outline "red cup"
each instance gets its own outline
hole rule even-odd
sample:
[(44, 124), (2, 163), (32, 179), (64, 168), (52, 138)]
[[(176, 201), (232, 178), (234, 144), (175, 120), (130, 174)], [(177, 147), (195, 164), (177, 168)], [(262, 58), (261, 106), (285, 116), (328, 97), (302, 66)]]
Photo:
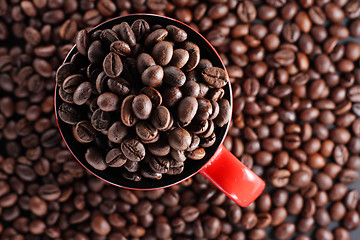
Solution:
[[(97, 177), (113, 185), (124, 188), (134, 190), (155, 190), (175, 185), (191, 177), (199, 172), (209, 180), (229, 197), (238, 204), (243, 207), (247, 206), (255, 200), (261, 193), (265, 187), (264, 181), (248, 168), (225, 148), (222, 144), (229, 128), (229, 123), (221, 128), (217, 128), (215, 132), (217, 137), (215, 144), (207, 150), (206, 156), (201, 160), (197, 161), (191, 160), (186, 161), (184, 170), (181, 174), (172, 176), (164, 175), (161, 180), (144, 179), (139, 182), (130, 181), (122, 178), (120, 172), (123, 168), (108, 168), (103, 171), (96, 170), (85, 161), (85, 152), (88, 146), (80, 143), (76, 142), (72, 134), (71, 126), (63, 122), (58, 116), (57, 110), (63, 101), (58, 94), (59, 85), (56, 85), (55, 90), (54, 104), (56, 117), (59, 130), (66, 145), (72, 154), (79, 163), (90, 172)], [(196, 43), (200, 48), (201, 56), (210, 60), (214, 66), (226, 69), (220, 57), (214, 48), (202, 35), (187, 25), (177, 20), (168, 17), (152, 14), (132, 14), (115, 18), (100, 24), (88, 32), (92, 33), (94, 31), (108, 28), (125, 21), (130, 24), (137, 19), (144, 19), (150, 24), (174, 25), (181, 28), (187, 32), (189, 41)], [(74, 45), (65, 59), (64, 63), (82, 59)], [(225, 93), (224, 97), (228, 100), (232, 107), (232, 95), (230, 82), (224, 87)]]

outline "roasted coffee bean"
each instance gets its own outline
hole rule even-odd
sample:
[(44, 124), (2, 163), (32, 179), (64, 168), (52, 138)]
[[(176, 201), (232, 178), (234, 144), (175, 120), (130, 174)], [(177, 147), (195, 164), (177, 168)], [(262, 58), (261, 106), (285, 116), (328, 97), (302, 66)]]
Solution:
[[(65, 63), (59, 67), (56, 73), (56, 81), (58, 84), (62, 84), (67, 77), (76, 73), (76, 68), (75, 64), (71, 63)], [(2, 87), (3, 89), (5, 88), (3, 87)]]
[(240, 3), (237, 8), (237, 14), (240, 20), (245, 23), (250, 23), (255, 20), (257, 13), (256, 9), (252, 2), (248, 1), (243, 1), (245, 2)]
[(85, 158), (89, 165), (98, 170), (103, 170), (107, 168), (107, 165), (101, 153), (98, 148), (93, 147), (91, 147), (87, 149), (85, 154)]
[(135, 35), (133, 31), (127, 22), (123, 22), (113, 27), (113, 30), (118, 33), (125, 42), (129, 44), (130, 47), (134, 47), (136, 44), (136, 39)]
[(154, 172), (163, 174), (168, 172), (169, 171), (170, 163), (169, 159), (165, 157), (154, 157), (149, 160), (149, 165), (150, 167)]
[(84, 77), (82, 75), (78, 74), (75, 74), (68, 77), (63, 81), (62, 88), (65, 92), (70, 93), (74, 93), (74, 92), (79, 85), (85, 81)]
[(141, 42), (139, 41), (145, 38), (143, 37), (146, 36), (150, 31), (150, 27), (148, 23), (145, 20), (141, 19), (136, 19), (131, 26), (132, 31), (133, 31), (136, 38), (137, 42)]
[(168, 32), (169, 36), (173, 41), (178, 42), (184, 42), (187, 38), (187, 33), (183, 30), (173, 25), (169, 25), (165, 27)]
[(159, 133), (157, 129), (152, 126), (152, 125), (145, 122), (138, 122), (135, 127), (137, 136), (141, 139), (146, 141), (150, 141), (154, 139), (158, 136)]
[(172, 58), (173, 54), (173, 47), (171, 43), (167, 41), (161, 41), (156, 44), (155, 45), (152, 50), (152, 55), (156, 63), (161, 66), (165, 66), (168, 65)]
[(126, 179), (137, 182), (141, 181), (141, 175), (137, 173), (128, 172), (124, 171), (123, 173), (122, 171), (122, 176)]
[(119, 77), (123, 70), (123, 64), (120, 57), (117, 53), (113, 52), (110, 52), (104, 59), (103, 64), (103, 68), (106, 75), (111, 78), (114, 78)]
[(120, 167), (124, 165), (126, 163), (127, 159), (122, 152), (121, 149), (117, 148), (112, 148), (107, 154), (105, 158), (106, 163), (111, 167)]
[(110, 126), (111, 122), (111, 117), (109, 113), (101, 110), (102, 109), (98, 109), (92, 114), (91, 119), (91, 123), (94, 128), (99, 131), (103, 130), (107, 130)]
[(145, 53), (141, 53), (137, 58), (136, 63), (136, 67), (139, 73), (141, 74), (145, 71), (144, 70), (151, 66), (155, 65), (155, 62), (153, 58), (149, 54)]
[(140, 94), (133, 99), (132, 104), (132, 110), (134, 114), (138, 119), (145, 120), (149, 118), (152, 110), (152, 104), (150, 99), (147, 95), (143, 94)]
[(185, 126), (189, 124), (195, 116), (198, 110), (198, 102), (196, 98), (195, 97), (187, 96), (181, 100), (178, 106), (178, 117), (180, 122)]
[(125, 161), (127, 162), (123, 165), (124, 167), (128, 172), (133, 173), (137, 172), (140, 168), (140, 166), (139, 162), (132, 161), (128, 160), (129, 161)]
[(121, 143), (121, 149), (124, 155), (128, 160), (136, 162), (143, 160), (145, 156), (145, 149), (143, 144), (137, 140), (135, 139), (127, 139)]
[(187, 157), (193, 160), (200, 160), (204, 158), (206, 154), (206, 152), (204, 148), (198, 148), (190, 152), (187, 152), (186, 155)]
[(109, 140), (114, 143), (121, 143), (124, 138), (128, 135), (128, 128), (120, 121), (116, 121), (118, 122), (115, 122), (109, 127), (107, 135)]
[(164, 76), (163, 81), (168, 85), (174, 87), (181, 87), (186, 81), (186, 77), (184, 73), (177, 67), (173, 66), (168, 66), (164, 68)]
[(186, 160), (185, 152), (183, 151), (182, 151), (171, 149), (170, 154), (172, 158), (176, 161), (183, 162)]
[(176, 49), (172, 51), (174, 52), (173, 53), (172, 58), (170, 62), (170, 65), (172, 65), (180, 69), (184, 67), (188, 61), (190, 56), (188, 52), (189, 51), (187, 51), (183, 49)]
[(58, 113), (59, 118), (66, 123), (73, 125), (77, 123), (80, 119), (80, 116), (77, 111), (76, 108), (71, 105), (67, 103), (62, 103), (59, 108)]
[(107, 81), (107, 85), (110, 90), (111, 91), (116, 94), (124, 96), (128, 95), (128, 94), (130, 91), (130, 85), (125, 79), (121, 78), (113, 79), (114, 78), (109, 78)]
[(162, 67), (158, 65), (152, 65), (147, 68), (144, 71), (141, 76), (141, 79), (144, 85), (147, 86), (151, 87), (155, 87), (161, 83), (163, 79), (164, 75), (164, 72)]
[(137, 119), (134, 114), (132, 110), (132, 107), (133, 101), (135, 97), (134, 95), (128, 95), (122, 102), (122, 103), (120, 111), (120, 115), (122, 123), (126, 126), (130, 127), (135, 125), (137, 121)]
[(214, 88), (219, 88), (223, 87), (229, 82), (229, 78), (227, 74), (223, 69), (215, 67), (211, 67), (211, 68), (204, 69), (202, 73), (203, 79), (211, 86), (216, 87)]
[(103, 62), (104, 59), (106, 55), (106, 52), (101, 42), (102, 41), (97, 40), (93, 42), (92, 42), (88, 49), (87, 55), (90, 62), (93, 63), (99, 63)]
[[(98, 96), (97, 100), (97, 104), (102, 111), (109, 112), (115, 111), (119, 109), (120, 107), (120, 100), (118, 96), (112, 93), (108, 92), (107, 92)], [(74, 100), (75, 102), (75, 99)]]
[(187, 149), (190, 146), (191, 142), (191, 136), (189, 133), (189, 132), (182, 128), (176, 128), (170, 132), (168, 138), (169, 143), (172, 148), (176, 150), (183, 150)]
[(93, 141), (96, 137), (96, 131), (93, 127), (91, 123), (88, 121), (80, 121), (74, 126), (73, 131), (74, 138), (79, 142), (82, 143), (89, 143)]
[(105, 43), (108, 47), (109, 46), (114, 42), (119, 40), (116, 33), (112, 30), (110, 29), (106, 29), (102, 31), (101, 30), (100, 38), (104, 44)]
[(169, 154), (170, 152), (170, 145), (166, 142), (161, 140), (155, 143), (149, 144), (148, 147), (149, 151), (155, 156), (165, 156)]
[(231, 117), (231, 107), (229, 101), (225, 99), (221, 99), (218, 101), (219, 107), (219, 112), (218, 116), (214, 119), (214, 123), (218, 125), (219, 127), (223, 127), (228, 122)]
[(140, 172), (142, 176), (146, 178), (160, 180), (162, 178), (162, 174), (160, 173), (155, 172), (151, 169), (143, 168)]
[(140, 90), (141, 94), (142, 93), (149, 97), (153, 105), (153, 107), (157, 107), (161, 105), (162, 103), (162, 97), (159, 91), (154, 88), (150, 87), (145, 87)]
[(90, 98), (93, 91), (93, 87), (90, 82), (83, 82), (79, 85), (78, 85), (73, 94), (73, 102), (77, 105), (82, 105), (86, 103)]
[(161, 29), (161, 28), (154, 31), (147, 36), (145, 40), (144, 45), (147, 47), (155, 45), (158, 42), (163, 41), (168, 34), (168, 31), (165, 29)]
[(290, 172), (287, 170), (283, 169), (281, 170), (275, 171), (271, 177), (271, 182), (274, 186), (278, 187), (282, 187), (288, 184), (289, 182)]
[(159, 130), (164, 130), (169, 127), (171, 120), (171, 116), (169, 111), (166, 107), (162, 106), (156, 107), (153, 111), (151, 118), (151, 122), (153, 126)]
[(200, 60), (200, 51), (199, 47), (195, 44), (191, 42), (186, 41), (185, 43), (184, 41), (184, 49), (188, 51), (189, 55), (189, 59), (184, 67), (186, 71), (190, 71), (196, 68)]
[(114, 52), (120, 56), (126, 56), (131, 54), (131, 49), (129, 45), (125, 42), (120, 40), (116, 40), (112, 42), (110, 46), (110, 51)]
[(294, 234), (295, 230), (295, 224), (289, 222), (285, 222), (275, 228), (274, 236), (278, 239), (285, 239), (289, 238)]
[(198, 108), (195, 116), (198, 120), (203, 121), (209, 119), (210, 115), (211, 115), (213, 110), (212, 111), (212, 106), (209, 100), (208, 100), (204, 98), (199, 98), (197, 99), (198, 103)]

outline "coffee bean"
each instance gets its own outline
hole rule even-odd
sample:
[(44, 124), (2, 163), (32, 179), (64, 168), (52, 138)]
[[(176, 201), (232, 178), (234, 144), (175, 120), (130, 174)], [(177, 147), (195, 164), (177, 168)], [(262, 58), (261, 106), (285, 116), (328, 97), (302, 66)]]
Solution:
[(168, 34), (168, 31), (164, 29), (157, 29), (148, 35), (145, 40), (144, 45), (148, 47), (151, 46), (155, 45), (158, 42), (163, 41)]
[(131, 161), (137, 162), (143, 160), (145, 156), (145, 149), (143, 144), (137, 140), (135, 139), (127, 139), (121, 143), (121, 150), (126, 158)]
[(163, 174), (168, 172), (169, 171), (170, 163), (169, 159), (165, 157), (158, 157), (158, 156), (150, 159), (149, 164), (150, 167), (154, 172)]
[(141, 94), (142, 93), (149, 97), (152, 103), (153, 107), (157, 107), (161, 105), (162, 103), (162, 97), (159, 91), (158, 92), (155, 88), (149, 87), (145, 87), (140, 90)]
[(283, 66), (287, 66), (293, 63), (295, 59), (295, 55), (293, 51), (288, 49), (284, 49), (279, 51), (274, 54), (274, 60), (278, 63)]
[(136, 39), (135, 35), (133, 31), (127, 22), (123, 22), (118, 25), (113, 27), (113, 30), (118, 33), (125, 42), (129, 44), (130, 47), (134, 47), (136, 44)]
[(181, 87), (186, 81), (186, 77), (184, 73), (178, 68), (173, 66), (168, 66), (164, 68), (164, 79), (163, 77), (164, 82), (170, 86), (175, 87)]
[(151, 179), (160, 180), (162, 178), (162, 174), (160, 173), (155, 172), (151, 169), (143, 168), (140, 172), (143, 177)]
[(94, 168), (98, 170), (102, 170), (106, 169), (107, 165), (101, 153), (98, 149), (94, 147), (91, 147), (86, 150), (85, 157), (86, 161)]
[(122, 122), (118, 121), (116, 122), (115, 122), (109, 127), (107, 136), (110, 141), (116, 143), (121, 143), (123, 139), (127, 136), (128, 132), (128, 129)]
[(132, 31), (133, 31), (136, 38), (137, 42), (141, 42), (140, 41), (145, 38), (143, 37), (146, 36), (150, 31), (150, 27), (148, 23), (145, 20), (141, 19), (136, 19), (131, 26)]
[(92, 126), (92, 124), (88, 121), (80, 121), (74, 126), (73, 131), (74, 138), (79, 142), (82, 143), (89, 143), (93, 141), (96, 137), (96, 131)]
[(106, 29), (102, 31), (100, 35), (100, 38), (105, 45), (109, 46), (114, 42), (119, 40), (116, 33), (112, 30), (110, 29)]
[(271, 178), (271, 182), (274, 186), (278, 187), (282, 187), (288, 184), (290, 175), (290, 172), (288, 170), (282, 169), (284, 170), (279, 170), (275, 172), (274, 173)]
[(149, 118), (152, 110), (152, 104), (150, 99), (147, 95), (143, 94), (140, 94), (133, 99), (132, 104), (132, 110), (134, 114), (138, 119), (145, 120)]
[(184, 41), (184, 49), (188, 51), (189, 55), (189, 59), (184, 67), (186, 71), (190, 71), (196, 68), (200, 60), (200, 51), (199, 47), (195, 44), (191, 42), (186, 41), (185, 43)]
[(124, 165), (126, 163), (127, 159), (119, 148), (112, 148), (107, 154), (105, 158), (106, 163), (111, 167), (120, 167)]
[(191, 136), (189, 133), (189, 132), (182, 128), (176, 128), (170, 132), (168, 138), (169, 143), (172, 148), (176, 150), (183, 150), (187, 149), (190, 146), (191, 142)]
[(359, 175), (357, 171), (349, 169), (343, 169), (339, 174), (339, 178), (340, 182), (347, 184), (353, 183), (357, 181), (359, 177)]
[(229, 101), (225, 99), (220, 99), (218, 103), (219, 105), (219, 112), (218, 116), (214, 119), (214, 123), (221, 127), (225, 125), (229, 120), (231, 117), (231, 107)]
[(120, 40), (116, 40), (112, 42), (110, 46), (110, 51), (111, 51), (119, 55), (120, 56), (126, 56), (131, 54), (131, 49), (129, 45), (125, 42)]
[(136, 62), (136, 66), (139, 73), (141, 74), (145, 71), (144, 70), (151, 66), (155, 65), (155, 62), (153, 58), (149, 54), (145, 53), (141, 53), (137, 58)]
[(194, 160), (200, 160), (204, 158), (206, 154), (205, 149), (203, 148), (198, 148), (190, 152), (187, 152), (186, 156), (191, 159)]
[(97, 40), (93, 42), (92, 42), (88, 49), (87, 56), (88, 54), (88, 58), (91, 63), (101, 63), (104, 59), (106, 55), (106, 52), (101, 42), (102, 41)]
[(228, 75), (227, 74), (223, 69), (215, 67), (211, 67), (211, 68), (204, 69), (202, 73), (203, 79), (210, 85), (216, 88), (220, 88), (225, 86), (228, 83), (229, 79)]
[(134, 95), (129, 95), (124, 99), (122, 103), (120, 112), (121, 116), (121, 120), (124, 125), (130, 127), (135, 125), (137, 121), (137, 119), (134, 114), (132, 110), (132, 107), (133, 101), (135, 97)]
[(110, 126), (111, 117), (109, 113), (101, 110), (102, 109), (98, 109), (92, 114), (91, 119), (91, 123), (94, 128), (99, 131), (108, 129)]
[(187, 38), (187, 33), (183, 30), (173, 25), (169, 25), (165, 27), (168, 32), (169, 36), (173, 41), (178, 42), (184, 42)]
[(45, 184), (40, 187), (38, 191), (39, 192), (39, 196), (44, 200), (49, 201), (54, 201), (58, 199), (61, 195), (61, 191), (59, 187), (57, 185), (51, 184)]
[(167, 41), (161, 41), (156, 44), (155, 45), (152, 50), (152, 55), (154, 58), (155, 62), (161, 66), (166, 66), (171, 61), (173, 54), (173, 47), (171, 43)]
[(185, 126), (189, 124), (195, 116), (198, 110), (198, 102), (195, 97), (188, 96), (188, 97), (183, 98), (180, 102), (178, 106), (178, 117), (181, 123)]
[(157, 129), (155, 128), (150, 124), (148, 124), (144, 122), (138, 122), (135, 127), (137, 136), (141, 139), (146, 141), (150, 141), (156, 138), (157, 137), (159, 133)]
[(103, 68), (106, 75), (111, 78), (115, 78), (119, 76), (123, 70), (123, 65), (120, 57), (117, 53), (113, 52), (110, 52), (104, 59), (103, 64)]
[(173, 50), (173, 53), (172, 58), (170, 62), (170, 64), (180, 69), (184, 67), (188, 61), (190, 57), (189, 52), (185, 50), (180, 48), (181, 49), (177, 49)]
[(82, 105), (86, 103), (90, 98), (93, 91), (93, 87), (90, 82), (83, 82), (77, 86), (74, 92), (73, 97), (73, 102), (77, 105)]
[(157, 65), (152, 65), (145, 69), (141, 76), (141, 79), (144, 85), (151, 87), (154, 87), (160, 84), (161, 83), (164, 76), (164, 72), (162, 67)]
[(80, 119), (80, 116), (75, 108), (71, 105), (67, 103), (62, 103), (59, 108), (58, 114), (60, 119), (65, 122), (73, 125), (77, 123)]
[(108, 80), (107, 78), (107, 85), (110, 90), (111, 91), (116, 94), (118, 94), (124, 96), (128, 95), (128, 94), (130, 91), (130, 85), (126, 80), (122, 78), (118, 78), (114, 79), (113, 78), (109, 78)]
[(163, 130), (165, 129), (169, 126), (170, 122), (170, 118), (171, 119), (169, 110), (165, 107), (164, 106), (160, 106), (156, 108), (153, 111), (151, 118), (151, 122), (155, 128), (159, 129), (157, 130)]
[(257, 13), (256, 9), (252, 2), (248, 1), (245, 1), (238, 5), (237, 10), (237, 14), (240, 20), (245, 23), (249, 23), (255, 20)]
[(62, 88), (65, 92), (70, 93), (74, 93), (74, 92), (79, 85), (85, 81), (84, 77), (83, 76), (79, 74), (75, 74), (68, 77), (64, 80), (62, 84)]
[(354, 210), (350, 210), (352, 211), (347, 212), (343, 220), (343, 225), (346, 229), (351, 230), (352, 230), (358, 227), (360, 222), (360, 220), (358, 212)]

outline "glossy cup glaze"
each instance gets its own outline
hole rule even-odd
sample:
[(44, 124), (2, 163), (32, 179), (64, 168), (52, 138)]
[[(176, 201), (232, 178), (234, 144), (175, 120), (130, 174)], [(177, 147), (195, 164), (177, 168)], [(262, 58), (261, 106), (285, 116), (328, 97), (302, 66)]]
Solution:
[[(67, 147), (78, 162), (91, 173), (97, 177), (109, 183), (119, 187), (135, 190), (153, 190), (168, 187), (184, 181), (199, 172), (205, 176), (227, 195), (241, 206), (246, 206), (255, 200), (263, 190), (265, 186), (263, 181), (228, 151), (222, 145), (229, 127), (230, 122), (221, 128), (218, 127), (215, 132), (217, 138), (215, 144), (211, 147), (206, 149), (206, 156), (201, 160), (197, 161), (191, 160), (187, 160), (184, 165), (184, 171), (178, 175), (168, 175), (164, 174), (161, 180), (155, 180), (143, 178), (140, 182), (131, 181), (121, 177), (120, 171), (124, 171), (124, 168), (113, 168), (109, 167), (103, 171), (97, 170), (90, 166), (85, 159), (85, 153), (88, 146), (77, 142), (72, 135), (72, 126), (65, 123), (59, 118), (57, 111), (62, 101), (58, 94), (58, 86), (56, 84), (54, 102), (56, 118), (61, 135)], [(188, 40), (197, 44), (200, 49), (201, 57), (209, 59), (214, 66), (226, 69), (219, 55), (210, 43), (201, 35), (196, 31), (187, 25), (177, 20), (171, 18), (153, 14), (132, 14), (112, 19), (98, 25), (89, 31), (89, 33), (99, 30), (110, 28), (115, 25), (125, 21), (131, 25), (136, 19), (144, 19), (151, 25), (157, 24), (166, 25), (174, 25), (186, 31), (188, 35)], [(232, 94), (230, 82), (224, 87), (225, 93), (224, 98), (228, 100), (232, 107)], [(64, 63), (70, 62), (71, 58), (77, 51), (75, 45), (65, 58)]]

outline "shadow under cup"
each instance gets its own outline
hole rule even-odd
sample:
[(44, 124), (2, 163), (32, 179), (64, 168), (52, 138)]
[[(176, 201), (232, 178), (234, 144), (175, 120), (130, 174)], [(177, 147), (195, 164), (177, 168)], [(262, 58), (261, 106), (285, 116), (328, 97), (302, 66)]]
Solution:
[[(56, 84), (54, 101), (56, 118), (61, 135), (68, 148), (77, 161), (90, 172), (101, 179), (107, 182), (120, 187), (139, 190), (152, 190), (171, 186), (189, 178), (198, 172), (211, 158), (222, 143), (225, 137), (229, 127), (229, 123), (222, 127), (217, 127), (215, 131), (216, 135), (216, 141), (214, 145), (206, 149), (206, 156), (201, 160), (194, 160), (188, 159), (184, 164), (184, 169), (182, 173), (178, 175), (171, 175), (163, 174), (162, 179), (158, 180), (147, 179), (143, 177), (139, 182), (128, 180), (121, 176), (121, 171), (126, 171), (123, 167), (117, 168), (113, 168), (109, 167), (103, 171), (97, 170), (88, 164), (85, 158), (86, 149), (94, 143), (86, 144), (81, 144), (74, 139), (72, 132), (72, 126), (63, 122), (58, 116), (57, 110), (63, 102), (58, 93), (59, 87)], [(91, 33), (98, 30), (110, 28), (122, 22), (128, 22), (130, 26), (136, 19), (144, 19), (151, 25), (159, 24), (164, 25), (174, 25), (186, 31), (188, 35), (188, 40), (197, 44), (200, 48), (201, 58), (209, 59), (215, 67), (219, 67), (226, 70), (224, 65), (220, 57), (216, 51), (206, 39), (196, 31), (180, 21), (159, 15), (147, 14), (132, 14), (112, 19), (100, 24), (88, 32)], [(225, 91), (224, 99), (228, 99), (232, 108), (232, 96), (230, 82), (223, 88)], [(77, 51), (75, 45), (65, 59), (63, 63), (70, 62), (72, 57)]]

